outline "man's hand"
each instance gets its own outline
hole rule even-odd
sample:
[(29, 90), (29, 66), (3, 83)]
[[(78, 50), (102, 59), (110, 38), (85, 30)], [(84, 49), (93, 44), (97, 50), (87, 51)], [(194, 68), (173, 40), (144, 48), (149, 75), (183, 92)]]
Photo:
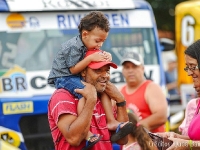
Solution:
[(107, 83), (105, 91), (108, 96), (112, 99), (116, 101), (117, 103), (122, 102), (125, 100), (123, 95), (122, 94), (117, 88), (114, 84), (109, 81), (107, 82), (109, 83)]
[(83, 95), (83, 96), (86, 100), (87, 103), (87, 100), (91, 100), (96, 103), (97, 99), (97, 92), (94, 86), (90, 84), (83, 81), (80, 81), (85, 85), (84, 89), (75, 89), (75, 93), (76, 92), (82, 95)]

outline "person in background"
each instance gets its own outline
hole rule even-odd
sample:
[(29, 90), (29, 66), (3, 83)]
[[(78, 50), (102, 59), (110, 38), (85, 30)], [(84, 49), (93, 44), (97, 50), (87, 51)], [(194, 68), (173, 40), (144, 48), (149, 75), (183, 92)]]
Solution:
[[(92, 11), (86, 15), (82, 18), (78, 27), (80, 35), (76, 36), (62, 44), (61, 48), (58, 52), (54, 59), (50, 73), (48, 79), (48, 84), (54, 84), (57, 90), (58, 89), (64, 88), (71, 93), (76, 96), (79, 101), (77, 109), (79, 114), (81, 113), (85, 104), (85, 98), (81, 94), (74, 92), (74, 89), (79, 88), (84, 88), (84, 86), (81, 82), (80, 72), (88, 66), (90, 62), (95, 61), (111, 61), (112, 57), (110, 53), (104, 51), (100, 51), (93, 53), (88, 57), (84, 58), (86, 51), (94, 51), (100, 49), (107, 37), (110, 29), (109, 21), (103, 13), (99, 11)], [(107, 125), (109, 129), (115, 131), (118, 127), (125, 128), (131, 125), (130, 123), (121, 123), (115, 120), (111, 110), (112, 110), (111, 100), (106, 93), (102, 92), (101, 96), (104, 108), (106, 112), (107, 121)], [(88, 134), (86, 138), (88, 142), (92, 142), (94, 144), (99, 141), (101, 137), (100, 135), (96, 135), (88, 131)], [(122, 125), (126, 124), (126, 126)]]
[(121, 60), (122, 68), (122, 73), (126, 81), (126, 84), (121, 88), (121, 92), (124, 96), (126, 100), (127, 104), (127, 108), (133, 111), (139, 118), (139, 123), (150, 131), (153, 132), (164, 132), (165, 130), (164, 125), (167, 120), (167, 101), (165, 96), (160, 86), (155, 83), (152, 81), (145, 79), (144, 74), (144, 65), (142, 57), (137, 53), (133, 52), (129, 52), (124, 55), (122, 61)]
[[(186, 49), (184, 53), (185, 53), (185, 62), (186, 66), (184, 69), (188, 74), (188, 76), (191, 76), (193, 80), (195, 90), (197, 94), (198, 98), (192, 101), (192, 103), (196, 103), (195, 113), (192, 109), (192, 112), (187, 111), (189, 112), (186, 113), (191, 113), (192, 117), (191, 115), (189, 119), (184, 123), (187, 123), (186, 128), (187, 126), (186, 133), (187, 134), (182, 135), (172, 132), (158, 133), (158, 135), (168, 138), (173, 141), (173, 145), (166, 150), (191, 150), (200, 149), (200, 121), (199, 123), (200, 117), (200, 98), (199, 100), (200, 94), (200, 68), (199, 70), (200, 62), (200, 40), (198, 40), (195, 42)], [(189, 114), (186, 114), (186, 118), (188, 115)]]
[(174, 52), (170, 52), (172, 53), (168, 53), (168, 55), (166, 55), (165, 60), (166, 58), (166, 62), (167, 68), (165, 72), (166, 85), (168, 92), (169, 98), (172, 99), (180, 99), (180, 96), (178, 88), (177, 79), (177, 58)]
[(122, 146), (122, 150), (157, 150), (157, 148), (150, 137), (149, 136), (148, 134), (143, 127), (143, 126), (138, 123), (138, 118), (134, 113), (128, 112), (129, 121), (132, 122), (134, 127), (133, 127), (132, 131), (128, 136), (128, 142), (127, 144)]
[[(126, 109), (126, 102), (123, 96), (114, 84), (110, 83), (110, 67), (117, 68), (117, 65), (112, 62), (108, 61), (100, 61), (98, 62), (91, 62), (81, 73), (83, 81), (84, 87), (83, 89), (75, 89), (75, 92), (79, 93), (83, 95), (86, 101), (82, 111), (81, 111), (79, 115), (77, 109), (79, 101), (74, 95), (64, 88), (58, 89), (55, 90), (50, 99), (48, 105), (48, 119), (51, 132), (56, 150), (85, 150), (91, 148), (91, 150), (108, 150), (112, 149), (112, 146), (110, 138), (114, 138), (115, 142), (119, 144), (127, 144), (127, 136), (131, 131), (132, 127), (133, 129), (132, 123), (125, 128), (122, 128), (126, 125), (119, 129), (112, 135), (107, 126), (107, 121), (104, 109), (102, 104), (101, 93), (104, 92), (116, 103), (112, 110), (113, 115), (118, 122), (128, 122), (128, 117)], [(89, 131), (97, 135), (101, 135), (102, 137), (97, 143), (93, 144), (89, 141), (85, 140), (87, 135)], [(100, 52), (100, 49), (95, 51), (88, 51), (85, 57), (90, 57), (93, 53)]]

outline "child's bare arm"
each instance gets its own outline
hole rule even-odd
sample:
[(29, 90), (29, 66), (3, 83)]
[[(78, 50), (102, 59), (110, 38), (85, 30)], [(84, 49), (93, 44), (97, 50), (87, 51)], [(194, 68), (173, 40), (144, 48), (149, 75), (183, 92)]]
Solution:
[(80, 61), (74, 66), (70, 68), (70, 72), (73, 74), (77, 74), (79, 73), (87, 67), (90, 62), (95, 61), (103, 61), (107, 60), (105, 55), (102, 53), (97, 52), (93, 54), (92, 54)]

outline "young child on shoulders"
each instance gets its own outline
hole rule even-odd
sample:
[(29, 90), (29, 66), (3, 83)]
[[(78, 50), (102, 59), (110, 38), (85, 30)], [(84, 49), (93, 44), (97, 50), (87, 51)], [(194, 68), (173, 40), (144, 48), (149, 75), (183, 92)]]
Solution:
[[(97, 52), (85, 58), (84, 58), (87, 51), (98, 50), (100, 49), (107, 37), (110, 29), (108, 20), (102, 12), (98, 11), (93, 11), (82, 18), (78, 27), (80, 36), (78, 35), (62, 44), (61, 48), (58, 52), (53, 61), (52, 68), (49, 75), (48, 80), (48, 84), (54, 84), (57, 89), (63, 88), (67, 90), (72, 94), (79, 100), (77, 110), (78, 115), (80, 114), (83, 108), (85, 103), (85, 99), (82, 95), (75, 92), (74, 89), (81, 89), (85, 87), (81, 82), (80, 72), (86, 68), (90, 62), (95, 61), (111, 61), (112, 59), (111, 54), (105, 51)], [(128, 122), (124, 123), (119, 123), (121, 122), (116, 121), (112, 113), (112, 108), (111, 101), (108, 95), (104, 91), (101, 96), (101, 102), (106, 104), (104, 108), (107, 120), (107, 126), (109, 130), (115, 130), (118, 128), (123, 129), (121, 132), (123, 131), (130, 132), (125, 129), (129, 129), (132, 124)], [(90, 147), (97, 143), (102, 137), (93, 133), (89, 132), (86, 138), (86, 148)], [(119, 139), (124, 137), (120, 137), (121, 134), (119, 134)], [(118, 133), (114, 134), (118, 136)]]

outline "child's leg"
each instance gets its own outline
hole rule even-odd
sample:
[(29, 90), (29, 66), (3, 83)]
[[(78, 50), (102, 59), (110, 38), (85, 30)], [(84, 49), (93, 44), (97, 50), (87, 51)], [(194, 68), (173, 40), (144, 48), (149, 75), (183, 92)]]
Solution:
[(55, 87), (58, 89), (65, 89), (77, 98), (79, 99), (83, 97), (81, 94), (75, 92), (75, 89), (83, 89), (84, 87), (84, 85), (82, 84), (80, 76), (71, 75), (71, 76), (62, 77), (58, 78), (56, 78), (54, 82), (55, 82)]
[(107, 122), (107, 126), (109, 130), (116, 130), (120, 122), (119, 122), (114, 118), (112, 106), (111, 100), (108, 95), (104, 92), (101, 94), (101, 100), (103, 107), (105, 111)]
[(113, 113), (112, 105), (111, 100), (108, 95), (104, 92), (103, 92), (101, 96), (101, 100), (103, 107), (105, 111), (107, 122), (107, 126), (109, 130), (116, 130), (116, 133), (112, 135), (110, 140), (112, 141), (110, 142), (116, 142), (120, 139), (123, 138), (129, 134), (130, 134), (133, 128), (133, 124), (130, 122), (129, 121), (125, 122), (120, 122), (115, 119)]

